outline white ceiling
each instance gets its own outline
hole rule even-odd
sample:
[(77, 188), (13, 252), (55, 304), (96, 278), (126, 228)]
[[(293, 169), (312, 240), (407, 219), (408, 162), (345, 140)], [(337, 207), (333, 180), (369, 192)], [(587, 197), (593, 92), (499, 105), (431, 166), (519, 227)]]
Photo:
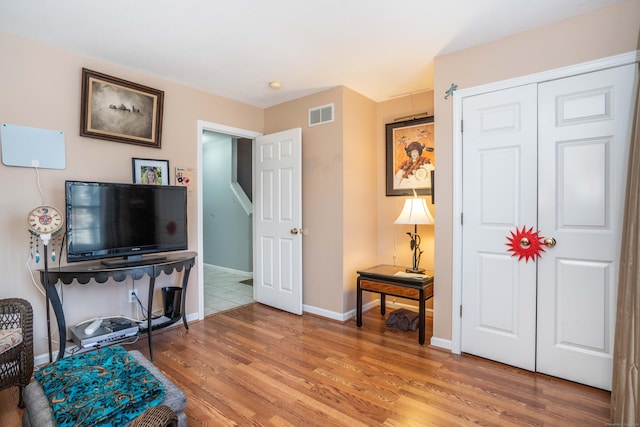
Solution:
[[(566, 19), (622, 0), (233, 0), (3, 0), (0, 4), (0, 30), (38, 40), (74, 52), (177, 82), (259, 107), (267, 107), (340, 85), (344, 85), (378, 102), (402, 95), (433, 89), (433, 57)], [(281, 80), (284, 86), (277, 91), (267, 87), (270, 80)]]

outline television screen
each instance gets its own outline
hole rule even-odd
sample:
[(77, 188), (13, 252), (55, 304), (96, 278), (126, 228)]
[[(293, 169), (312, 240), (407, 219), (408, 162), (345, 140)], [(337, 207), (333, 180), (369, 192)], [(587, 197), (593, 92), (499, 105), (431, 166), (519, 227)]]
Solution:
[(124, 257), (124, 262), (139, 259), (141, 255), (187, 249), (187, 222), (186, 187), (73, 181), (66, 181), (65, 189), (67, 240), (67, 258), (68, 262), (118, 257)]

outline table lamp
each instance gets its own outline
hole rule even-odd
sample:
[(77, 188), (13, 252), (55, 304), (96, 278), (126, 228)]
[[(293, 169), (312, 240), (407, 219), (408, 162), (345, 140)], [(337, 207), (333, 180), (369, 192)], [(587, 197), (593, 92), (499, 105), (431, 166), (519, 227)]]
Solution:
[(407, 268), (405, 272), (414, 273), (422, 273), (426, 270), (419, 268), (420, 256), (424, 252), (420, 250), (420, 237), (417, 233), (417, 224), (434, 224), (434, 219), (429, 210), (424, 199), (418, 198), (414, 190), (414, 197), (406, 200), (403, 208), (400, 214), (394, 223), (397, 224), (414, 224), (414, 233), (407, 232), (411, 239), (411, 248), (413, 251), (413, 264), (411, 269)]

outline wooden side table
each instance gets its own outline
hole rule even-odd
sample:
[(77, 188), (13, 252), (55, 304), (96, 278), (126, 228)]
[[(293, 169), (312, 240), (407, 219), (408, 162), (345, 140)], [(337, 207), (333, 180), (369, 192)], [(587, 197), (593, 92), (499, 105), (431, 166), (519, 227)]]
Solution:
[(433, 276), (432, 272), (426, 272), (426, 274), (414, 274), (405, 272), (405, 267), (386, 265), (378, 265), (373, 267), (357, 271), (358, 275), (357, 282), (357, 315), (356, 319), (358, 328), (362, 326), (362, 292), (365, 291), (379, 293), (381, 296), (381, 302), (380, 311), (383, 316), (386, 312), (386, 295), (394, 296), (418, 301), (419, 309), (419, 321), (418, 325), (419, 335), (419, 343), (422, 345), (425, 341), (425, 301), (433, 297)]

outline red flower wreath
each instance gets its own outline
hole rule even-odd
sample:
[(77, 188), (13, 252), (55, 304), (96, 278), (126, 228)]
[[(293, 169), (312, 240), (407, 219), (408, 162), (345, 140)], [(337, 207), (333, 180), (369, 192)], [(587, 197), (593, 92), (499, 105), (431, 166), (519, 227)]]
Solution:
[[(516, 229), (516, 233), (511, 231), (511, 237), (506, 236), (509, 243), (506, 244), (511, 248), (507, 249), (512, 252), (512, 256), (519, 256), (518, 262), (524, 257), (527, 263), (530, 257), (534, 261), (536, 256), (540, 258), (541, 252), (545, 252), (541, 245), (543, 238), (539, 236), (539, 231), (533, 232), (533, 226), (526, 230), (526, 226), (523, 226), (522, 230)], [(530, 244), (524, 246), (521, 242), (526, 238)]]

